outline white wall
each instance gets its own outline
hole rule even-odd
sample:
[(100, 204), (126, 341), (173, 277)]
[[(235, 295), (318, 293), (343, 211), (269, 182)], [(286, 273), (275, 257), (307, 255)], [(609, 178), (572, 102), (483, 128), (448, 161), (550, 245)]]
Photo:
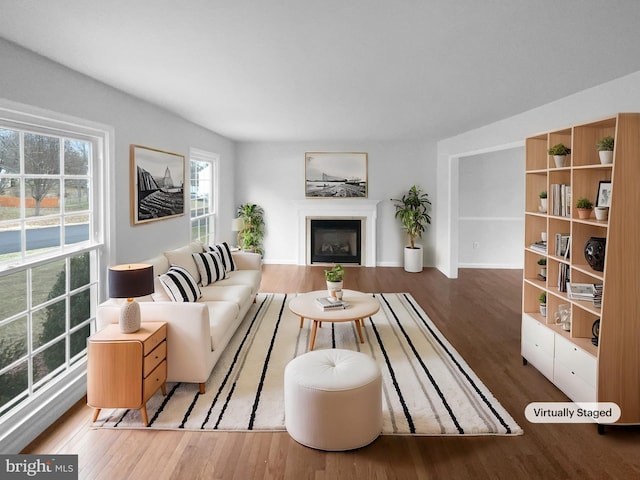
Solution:
[[(142, 259), (188, 242), (190, 233), (188, 213), (181, 217), (135, 226), (130, 224), (129, 181), (130, 173), (129, 144), (148, 146), (188, 156), (189, 148), (194, 147), (220, 154), (221, 198), (220, 228), (223, 240), (230, 240), (232, 236), (230, 226), (233, 215), (235, 144), (231, 141), (141, 100), (128, 95), (10, 43), (0, 39), (0, 62), (2, 66), (0, 95), (6, 99), (112, 126), (115, 132), (115, 150), (112, 156), (114, 166), (112, 182), (111, 231), (113, 240), (111, 264)], [(189, 170), (187, 162), (185, 178), (187, 183)]]
[(436, 266), (448, 276), (452, 278), (457, 278), (458, 226), (458, 162), (460, 157), (501, 149), (521, 146), (525, 138), (538, 133), (559, 129), (613, 115), (619, 112), (640, 112), (640, 71), (632, 74), (583, 91), (517, 115), (453, 137), (439, 141), (437, 145), (437, 164), (438, 186), (436, 212), (438, 220), (438, 227), (436, 231)]
[(458, 229), (459, 235), (458, 263), (461, 268), (521, 268), (523, 260), (524, 216), (524, 147), (462, 157), (459, 161), (459, 225)]
[[(293, 202), (304, 199), (304, 154), (308, 151), (360, 151), (368, 153), (368, 199), (379, 200), (377, 227), (377, 264), (381, 266), (401, 266), (405, 240), (398, 221), (394, 218), (394, 208), (390, 199), (399, 197), (414, 184), (418, 184), (435, 200), (436, 183), (435, 164), (436, 153), (435, 142), (420, 142), (286, 143), (245, 142), (238, 144), (237, 155), (236, 197), (238, 204), (248, 202), (260, 204), (265, 210), (266, 233), (265, 242), (265, 263), (276, 263), (295, 264), (297, 260), (297, 226)], [(434, 243), (434, 228), (429, 228), (421, 243), (425, 248), (425, 266), (434, 265), (435, 256)], [(317, 199), (316, 202), (330, 202), (330, 199)]]

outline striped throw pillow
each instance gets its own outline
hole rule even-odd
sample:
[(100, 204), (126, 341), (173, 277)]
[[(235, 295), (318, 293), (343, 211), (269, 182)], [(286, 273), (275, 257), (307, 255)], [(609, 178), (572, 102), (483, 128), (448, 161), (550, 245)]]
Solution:
[(159, 279), (170, 298), (175, 302), (194, 302), (202, 296), (200, 289), (196, 281), (190, 273), (184, 268), (173, 264), (166, 273), (159, 276)]
[(192, 255), (200, 273), (201, 283), (203, 287), (222, 279), (226, 278), (226, 273), (222, 259), (218, 252), (208, 251), (210, 252), (194, 253)]
[(230, 248), (226, 242), (221, 243), (213, 246), (207, 246), (207, 250), (217, 252), (220, 254), (226, 272), (234, 271), (238, 268), (236, 268)]

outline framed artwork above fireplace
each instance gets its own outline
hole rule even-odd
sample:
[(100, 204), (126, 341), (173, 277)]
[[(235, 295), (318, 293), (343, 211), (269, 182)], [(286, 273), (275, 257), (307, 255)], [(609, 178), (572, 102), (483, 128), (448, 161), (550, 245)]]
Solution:
[(368, 154), (364, 152), (305, 152), (305, 198), (366, 198), (368, 193)]

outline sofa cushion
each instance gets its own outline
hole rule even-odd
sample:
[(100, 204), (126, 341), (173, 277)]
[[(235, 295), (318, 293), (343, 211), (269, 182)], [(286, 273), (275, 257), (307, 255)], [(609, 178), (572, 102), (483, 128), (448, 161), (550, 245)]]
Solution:
[(170, 298), (176, 302), (194, 302), (199, 299), (202, 295), (201, 291), (196, 281), (187, 270), (179, 266), (172, 266), (165, 274), (161, 275), (159, 279)]
[(245, 302), (249, 302), (252, 294), (251, 290), (249, 286), (240, 285), (218, 286), (219, 282), (202, 289), (202, 296), (199, 302), (205, 302), (226, 301), (235, 303), (242, 306)]
[(227, 278), (216, 283), (216, 286), (223, 286), (240, 285), (249, 286), (254, 294), (258, 292), (261, 281), (261, 271), (257, 270), (237, 270), (228, 274), (227, 273)]
[(170, 265), (176, 265), (186, 269), (193, 278), (198, 282), (200, 282), (200, 274), (192, 255), (192, 253), (202, 252), (202, 247), (200, 243), (196, 242), (192, 242), (185, 246), (177, 249), (164, 252), (164, 256), (167, 258)]
[(206, 303), (209, 313), (209, 319), (211, 335), (211, 348), (214, 352), (217, 348), (222, 348), (227, 345), (222, 345), (223, 341), (228, 339), (230, 331), (235, 331), (237, 324), (242, 320), (237, 318), (240, 308), (235, 302), (217, 301)]
[(229, 246), (226, 241), (222, 243), (211, 246), (207, 246), (208, 251), (217, 251), (220, 255), (224, 264), (226, 272), (236, 271), (236, 266)]
[(203, 287), (223, 279), (226, 278), (226, 273), (222, 259), (218, 252), (209, 251), (205, 252), (193, 253), (192, 256), (198, 268), (200, 275), (200, 280)]
[(171, 299), (165, 290), (164, 286), (160, 280), (160, 276), (159, 275), (154, 278), (154, 292), (151, 296), (153, 301), (157, 302), (164, 301), (171, 301)]

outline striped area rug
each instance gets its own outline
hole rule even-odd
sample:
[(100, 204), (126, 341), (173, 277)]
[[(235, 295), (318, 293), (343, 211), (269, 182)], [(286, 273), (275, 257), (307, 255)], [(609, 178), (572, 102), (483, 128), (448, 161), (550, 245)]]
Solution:
[[(381, 305), (380, 312), (365, 320), (364, 344), (360, 343), (353, 323), (325, 323), (318, 331), (314, 349), (342, 348), (360, 351), (372, 356), (380, 365), (383, 379), (383, 434), (448, 435), (519, 435), (522, 430), (439, 331), (412, 297), (408, 294), (375, 294)], [(308, 321), (303, 328), (299, 328), (299, 320), (286, 306), (294, 294), (260, 294), (219, 361), (207, 383), (205, 394), (200, 395), (197, 384), (167, 383), (167, 396), (156, 393), (147, 404), (151, 429), (223, 430), (228, 431), (284, 431), (283, 374), (285, 366), (291, 359), (308, 351), (310, 328)], [(139, 411), (104, 409), (93, 426), (111, 428), (143, 428)]]

